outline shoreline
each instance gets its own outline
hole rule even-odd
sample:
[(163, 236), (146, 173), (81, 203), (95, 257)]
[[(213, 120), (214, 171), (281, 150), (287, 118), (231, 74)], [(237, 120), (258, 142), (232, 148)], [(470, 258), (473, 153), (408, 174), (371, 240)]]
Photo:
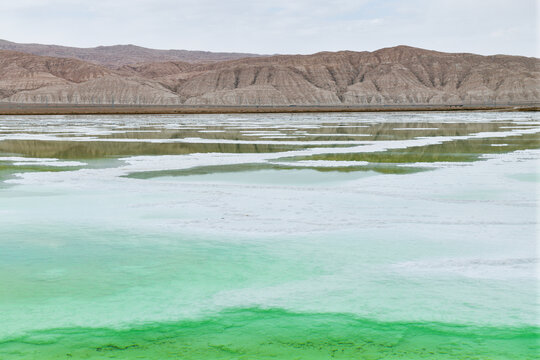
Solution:
[(0, 115), (96, 115), (163, 114), (219, 114), (228, 113), (232, 114), (253, 113), (317, 113), (340, 112), (392, 112), (425, 111), (540, 111), (540, 104), (513, 104), (495, 105), (491, 104), (469, 105), (377, 105), (351, 106), (307, 106), (301, 105), (279, 106), (223, 106), (203, 105), (195, 106), (173, 105), (80, 105), (58, 104), (30, 104), (0, 103)]

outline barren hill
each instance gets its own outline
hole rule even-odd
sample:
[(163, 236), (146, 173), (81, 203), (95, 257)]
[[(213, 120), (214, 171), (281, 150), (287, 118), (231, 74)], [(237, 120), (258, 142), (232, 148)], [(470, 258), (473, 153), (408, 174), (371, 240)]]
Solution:
[(72, 58), (109, 66), (118, 66), (137, 63), (146, 62), (182, 61), (189, 62), (205, 62), (222, 61), (250, 57), (261, 56), (256, 54), (236, 53), (224, 53), (200, 51), (178, 50), (163, 50), (151, 49), (133, 45), (125, 45), (103, 46), (91, 48), (80, 48), (54, 45), (34, 44), (25, 44), (15, 43), (0, 39), (0, 50), (9, 50), (44, 56)]
[(0, 50), (0, 101), (29, 103), (104, 104), (118, 103), (131, 104), (137, 103), (160, 104), (179, 104), (178, 96), (156, 82), (136, 75), (130, 76), (125, 76), (102, 66), (74, 59), (59, 58), (39, 56), (17, 52)]
[(444, 53), (403, 46), (369, 52), (327, 52), (310, 55), (286, 55), (249, 58), (201, 64), (175, 61), (138, 63), (120, 66), (113, 69), (76, 60), (53, 58), (10, 52), (0, 51), (0, 101), (31, 103), (64, 103), (105, 104), (113, 102), (127, 104), (246, 105), (310, 105), (333, 106), (345, 105), (480, 104), (538, 103), (540, 99), (540, 59), (502, 55), (490, 56)]

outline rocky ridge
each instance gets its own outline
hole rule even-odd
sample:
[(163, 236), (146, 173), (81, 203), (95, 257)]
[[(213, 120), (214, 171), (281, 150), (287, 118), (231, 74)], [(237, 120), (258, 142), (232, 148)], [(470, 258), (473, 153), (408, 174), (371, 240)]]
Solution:
[(146, 48), (130, 44), (126, 45), (102, 46), (90, 48), (80, 48), (55, 45), (33, 44), (24, 44), (11, 42), (0, 39), (0, 50), (8, 50), (22, 52), (37, 55), (55, 57), (72, 58), (108, 66), (119, 66), (144, 62), (184, 61), (187, 62), (206, 62), (223, 61), (251, 57), (262, 56), (257, 54), (239, 53), (225, 53), (201, 51), (179, 50), (162, 50)]
[(495, 104), (539, 103), (540, 97), (540, 59), (505, 55), (486, 56), (437, 52), (404, 46), (400, 46), (369, 52), (326, 52), (309, 55), (286, 55), (246, 58), (208, 63), (194, 63), (183, 61), (144, 62), (113, 67), (99, 65), (74, 59), (40, 56), (10, 51), (0, 51), (0, 101), (26, 103), (102, 104), (197, 105), (223, 105), (242, 106), (265, 105), (285, 106), (292, 105), (338, 106), (347, 105)]

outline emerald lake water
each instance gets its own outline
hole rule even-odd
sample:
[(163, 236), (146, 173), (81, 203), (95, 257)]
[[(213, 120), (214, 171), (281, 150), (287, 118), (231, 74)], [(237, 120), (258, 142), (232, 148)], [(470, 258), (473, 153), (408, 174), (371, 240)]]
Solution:
[(1, 116), (0, 124), (0, 359), (6, 359), (537, 359), (540, 351), (539, 256), (540, 117), (536, 113), (500, 112), (393, 113), (119, 116)]

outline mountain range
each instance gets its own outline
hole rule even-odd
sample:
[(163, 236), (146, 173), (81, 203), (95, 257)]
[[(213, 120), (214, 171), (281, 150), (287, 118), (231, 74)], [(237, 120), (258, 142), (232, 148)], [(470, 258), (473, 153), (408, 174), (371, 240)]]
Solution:
[(84, 48), (70, 47), (55, 45), (31, 44), (20, 44), (0, 39), (0, 50), (9, 50), (44, 56), (67, 58), (72, 58), (112, 67), (130, 64), (149, 62), (179, 61), (188, 62), (209, 62), (231, 60), (250, 57), (260, 56), (262, 55), (243, 53), (225, 53), (202, 51), (176, 50), (163, 50), (151, 49), (133, 45), (132, 44), (126, 45), (102, 46), (90, 48)]
[(540, 59), (505, 55), (484, 56), (465, 53), (445, 53), (404, 46), (386, 48), (371, 52), (323, 52), (311, 55), (281, 55), (265, 56), (253, 54), (220, 53), (180, 50), (156, 50), (127, 45), (83, 49), (52, 45), (22, 44), (0, 41), (0, 102), (50, 104), (64, 104), (191, 105), (225, 105), (238, 106), (271, 105), (277, 106), (300, 105), (330, 106), (355, 105), (411, 105), (431, 104), (442, 105), (465, 104), (523, 104), (538, 103), (540, 99)]

